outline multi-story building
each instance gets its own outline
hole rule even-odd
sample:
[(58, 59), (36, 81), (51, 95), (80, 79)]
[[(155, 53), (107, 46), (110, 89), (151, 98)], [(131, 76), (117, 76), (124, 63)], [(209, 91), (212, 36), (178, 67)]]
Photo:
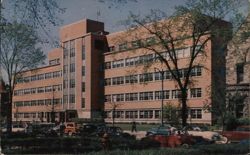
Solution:
[(48, 53), (48, 57), (49, 65), (35, 69), (26, 71), (22, 73), (22, 78), (18, 80), (14, 92), (12, 114), (13, 112), (13, 121), (51, 121), (52, 118), (51, 115), (55, 114), (56, 119), (64, 119), (64, 114), (61, 113), (62, 109), (62, 69), (62, 65), (61, 49), (55, 49)]
[[(127, 35), (125, 31), (109, 34), (104, 31), (104, 23), (90, 20), (83, 20), (60, 28), (60, 36), (62, 48), (54, 50), (49, 53), (49, 59), (50, 65), (48, 66), (24, 72), (15, 89), (14, 100), (13, 117), (23, 121), (34, 120), (50, 121), (52, 111), (56, 113), (56, 117), (58, 121), (66, 120), (73, 117), (84, 118), (94, 118), (105, 117), (107, 122), (111, 121), (113, 116), (117, 122), (129, 122), (133, 121), (150, 123), (160, 121), (161, 111), (161, 75), (158, 70), (164, 71), (163, 93), (164, 105), (169, 104), (179, 106), (179, 90), (170, 74), (157, 59), (157, 57), (155, 53), (144, 48), (140, 45), (145, 44), (152, 46), (157, 46), (157, 39), (153, 36), (141, 30), (139, 38), (132, 35)], [(211, 36), (207, 33), (204, 37), (213, 37), (206, 44), (203, 49), (206, 53), (206, 58), (199, 55), (192, 71), (193, 86), (188, 88), (188, 109), (189, 107), (188, 120), (191, 123), (206, 123), (210, 124), (215, 117), (209, 112), (204, 110), (204, 105), (208, 102), (213, 104), (214, 99), (211, 95), (217, 85), (221, 85), (224, 89), (224, 83), (217, 83), (217, 81), (225, 81), (225, 75), (219, 76), (213, 73), (219, 72), (219, 69), (224, 69), (224, 51), (218, 51), (219, 44), (217, 36)], [(177, 49), (180, 69), (184, 73), (187, 61), (190, 56), (190, 51), (191, 47), (190, 40), (186, 39), (184, 44)], [(220, 26), (231, 26), (226, 21)], [(151, 63), (151, 66), (145, 67), (147, 63)], [(222, 60), (218, 64), (218, 59)], [(55, 91), (54, 87), (59, 87)], [(53, 99), (58, 99), (53, 103)], [(165, 58), (168, 59), (166, 54)]]
[(227, 68), (226, 72), (227, 74), (226, 78), (227, 86), (227, 104), (233, 104), (235, 110), (234, 115), (239, 118), (244, 117), (250, 117), (250, 34), (250, 15), (249, 13), (245, 21), (242, 25), (239, 30), (235, 35), (232, 40), (228, 45), (228, 50), (226, 59), (227, 63), (226, 64)]

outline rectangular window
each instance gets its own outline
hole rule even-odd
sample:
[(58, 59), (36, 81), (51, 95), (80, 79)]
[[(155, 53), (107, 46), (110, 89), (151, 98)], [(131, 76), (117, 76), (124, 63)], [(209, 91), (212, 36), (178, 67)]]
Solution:
[(191, 72), (191, 76), (201, 76), (202, 75), (202, 71), (201, 66), (194, 66), (196, 67), (192, 68)]
[(111, 78), (106, 78), (104, 81), (104, 85), (107, 86), (111, 85)]
[(57, 72), (53, 72), (53, 78), (60, 77), (61, 75), (61, 71), (55, 71)]
[(176, 99), (181, 98), (181, 91), (179, 90), (172, 90), (172, 99)]
[(37, 101), (36, 100), (32, 100), (31, 102), (31, 106), (36, 106), (37, 105)]
[(75, 103), (75, 95), (74, 94), (70, 94), (69, 97), (69, 103)]
[(64, 80), (63, 82), (63, 86), (64, 90), (66, 88), (68, 88), (68, 80)]
[(124, 61), (122, 58), (121, 60), (113, 61), (112, 64), (112, 68), (117, 68), (124, 67)]
[(124, 84), (124, 77), (123, 76), (121, 77), (116, 77), (112, 78), (112, 85), (119, 85)]
[(161, 111), (159, 110), (155, 110), (155, 118), (160, 118), (161, 114)]
[(45, 73), (45, 79), (49, 79), (52, 78), (52, 73)]
[[(170, 97), (170, 91), (168, 90), (164, 90), (163, 93), (163, 99), (169, 99)], [(162, 97), (161, 93), (163, 92), (159, 91), (155, 91), (155, 100), (157, 100), (162, 99), (161, 95)]]
[(45, 92), (51, 92), (52, 90), (52, 86), (46, 86), (45, 88)]
[(129, 84), (138, 83), (138, 76), (136, 75), (128, 75), (130, 76), (125, 76), (125, 83), (131, 83)]
[(138, 93), (126, 93), (125, 96), (125, 101), (137, 101), (138, 99)]
[(111, 95), (105, 95), (104, 100), (104, 102), (111, 102)]
[(110, 46), (109, 49), (110, 53), (111, 52), (115, 51), (115, 46)]
[(44, 74), (40, 74), (37, 76), (37, 80), (43, 80), (45, 78)]
[(119, 45), (119, 50), (122, 51), (127, 49), (127, 43), (124, 43)]
[(75, 63), (71, 63), (73, 64), (70, 64), (70, 72), (75, 72)]
[(63, 98), (63, 102), (64, 104), (68, 103), (68, 95), (64, 95)]
[(85, 98), (82, 98), (81, 108), (85, 108)]
[(70, 42), (70, 57), (75, 57), (75, 41), (73, 40), (71, 41)]
[(243, 82), (244, 78), (244, 64), (242, 63), (240, 63), (236, 65), (237, 79), (237, 83)]
[[(169, 71), (165, 71), (163, 74), (163, 79), (171, 79), (171, 73)], [(156, 72), (154, 74), (156, 82), (157, 81), (162, 79), (162, 75), (161, 72)]]
[(37, 89), (37, 93), (44, 93), (44, 87), (40, 87), (38, 88)]
[(131, 44), (133, 48), (137, 48), (141, 46), (141, 40), (135, 40), (137, 41), (132, 41)]
[(66, 74), (68, 73), (68, 65), (64, 65), (63, 68), (63, 73)]
[(24, 89), (24, 94), (30, 94), (30, 89)]
[(125, 114), (125, 118), (131, 118), (129, 119), (138, 118), (138, 111), (126, 111)]
[(202, 110), (200, 109), (191, 109), (190, 114), (192, 119), (201, 119), (202, 117)]
[(114, 111), (114, 118), (124, 118), (124, 111)]
[(45, 100), (38, 100), (38, 103), (36, 103), (40, 106), (43, 106), (45, 104)]
[(153, 81), (153, 73), (143, 73), (145, 74), (141, 74), (139, 75), (140, 81), (141, 82), (146, 82)]
[(111, 62), (105, 62), (104, 65), (104, 69), (111, 69)]
[(82, 60), (85, 60), (85, 46), (82, 46)]
[(69, 41), (67, 42), (65, 42), (63, 46), (64, 46), (63, 51), (63, 57), (65, 60), (68, 56), (68, 52), (70, 48), (70, 46)]
[(142, 111), (138, 112), (140, 113), (139, 117), (140, 115), (140, 118), (153, 118), (153, 110), (145, 110), (147, 111)]
[(191, 91), (191, 98), (197, 98), (202, 96), (202, 89), (200, 88), (193, 88), (189, 91)]
[(82, 92), (85, 92), (85, 82), (82, 82)]
[(52, 104), (51, 99), (46, 99), (45, 101), (45, 105), (51, 105)]
[(35, 75), (33, 76), (31, 76), (31, 81), (33, 81), (37, 80), (37, 76)]
[(82, 76), (85, 76), (85, 66), (82, 66)]
[(75, 88), (75, 79), (70, 79), (70, 88)]
[(31, 94), (35, 94), (36, 92), (36, 88), (31, 88)]
[(124, 94), (113, 94), (112, 97), (112, 101), (115, 102), (119, 102), (124, 101)]
[(139, 96), (140, 94), (140, 100), (153, 100), (153, 92), (140, 92)]

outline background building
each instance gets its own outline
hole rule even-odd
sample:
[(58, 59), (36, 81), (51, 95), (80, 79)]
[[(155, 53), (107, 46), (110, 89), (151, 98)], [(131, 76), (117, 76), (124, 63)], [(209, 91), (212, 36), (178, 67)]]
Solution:
[[(155, 123), (160, 122), (161, 86), (160, 70), (164, 71), (164, 105), (172, 104), (179, 107), (179, 91), (169, 73), (158, 60), (154, 53), (144, 49), (141, 45), (146, 44), (150, 46), (157, 46), (157, 39), (142, 30), (140, 32), (139, 38), (132, 35), (128, 35), (125, 31), (109, 34), (104, 31), (104, 23), (90, 20), (87, 19), (74, 23), (65, 26), (60, 29), (60, 39), (62, 44), (62, 48), (51, 51), (48, 57), (50, 65), (33, 70), (27, 71), (23, 73), (23, 78), (19, 80), (14, 92), (13, 107), (13, 118), (17, 120), (28, 121), (51, 121), (51, 116), (54, 112), (57, 121), (67, 121), (73, 118), (100, 118), (105, 117), (107, 122), (111, 122), (113, 116), (117, 122), (128, 122), (135, 121), (140, 122)], [(224, 52), (221, 48), (218, 36), (212, 36), (211, 40), (207, 42), (203, 49), (206, 53), (206, 57), (198, 56), (192, 74), (193, 85), (188, 88), (188, 103), (189, 113), (188, 122), (193, 123), (204, 123), (211, 124), (215, 117), (209, 112), (204, 110), (204, 106), (206, 102), (215, 104), (212, 92), (219, 91), (214, 87), (220, 87), (220, 91), (224, 92), (225, 84), (225, 75), (221, 70), (225, 69)], [(190, 55), (190, 41), (187, 38), (185, 46), (182, 44), (177, 51), (182, 73), (185, 71), (185, 63)], [(153, 63), (150, 67), (144, 68), (149, 63)], [(219, 26), (229, 26), (231, 25), (227, 23)], [(209, 33), (203, 38), (211, 37)], [(217, 73), (221, 73), (218, 77)]]
[(248, 15), (245, 21), (242, 25), (239, 30), (228, 45), (228, 50), (226, 59), (227, 63), (226, 62), (227, 70), (226, 69), (227, 76), (227, 104), (233, 104), (234, 108), (234, 113), (237, 118), (246, 117), (250, 117), (250, 15)]

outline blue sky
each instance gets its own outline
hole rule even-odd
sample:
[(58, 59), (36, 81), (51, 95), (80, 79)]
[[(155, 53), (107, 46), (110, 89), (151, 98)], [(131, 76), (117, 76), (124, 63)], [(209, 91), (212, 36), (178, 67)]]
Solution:
[[(65, 13), (59, 14), (59, 18), (63, 21), (60, 25), (55, 27), (49, 27), (51, 34), (54, 38), (54, 40), (59, 40), (58, 35), (59, 37), (59, 30), (61, 26), (69, 24), (77, 21), (82, 19), (86, 19), (86, 18), (99, 21), (104, 22), (105, 26), (105, 30), (109, 32), (114, 32), (119, 31), (124, 29), (125, 27), (119, 24), (120, 21), (125, 20), (128, 16), (130, 11), (136, 14), (145, 15), (149, 14), (151, 9), (157, 9), (161, 10), (165, 12), (170, 16), (174, 11), (175, 6), (184, 4), (187, 0), (126, 0), (128, 3), (116, 3), (113, 5), (112, 1), (120, 1), (118, 0), (56, 0), (61, 8), (66, 8)], [(4, 0), (5, 9), (5, 13), (9, 16), (13, 13), (13, 9), (8, 8), (8, 3), (11, 0)], [(44, 44), (43, 49), (46, 54), (52, 47), (53, 49), (53, 45), (49, 46)], [(245, 8), (241, 8), (243, 12), (247, 12), (247, 5)], [(100, 16), (97, 17), (97, 12), (100, 12)], [(241, 0), (246, 2), (248, 0)]]

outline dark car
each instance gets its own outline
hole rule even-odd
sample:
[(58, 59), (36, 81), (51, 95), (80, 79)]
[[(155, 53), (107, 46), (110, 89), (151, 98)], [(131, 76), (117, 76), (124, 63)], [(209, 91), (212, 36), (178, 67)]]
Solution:
[(37, 123), (33, 124), (29, 124), (26, 130), (27, 134), (31, 135), (29, 136), (39, 137), (54, 136), (58, 135), (57, 134), (53, 129), (55, 126), (55, 124), (53, 123)]
[(171, 134), (171, 126), (169, 125), (164, 125), (166, 126), (161, 126), (153, 128), (152, 128), (146, 132), (146, 136), (157, 135), (166, 135), (167, 136)]
[(105, 126), (98, 128), (97, 134), (100, 136), (101, 136), (105, 133), (106, 133), (111, 136), (119, 136), (123, 134), (123, 130), (119, 127), (110, 127), (106, 126), (104, 127)]
[(241, 142), (239, 141), (250, 139), (250, 126), (244, 125), (246, 126), (241, 126), (237, 127), (235, 131), (224, 131), (220, 132), (220, 134), (228, 138), (229, 142)]

